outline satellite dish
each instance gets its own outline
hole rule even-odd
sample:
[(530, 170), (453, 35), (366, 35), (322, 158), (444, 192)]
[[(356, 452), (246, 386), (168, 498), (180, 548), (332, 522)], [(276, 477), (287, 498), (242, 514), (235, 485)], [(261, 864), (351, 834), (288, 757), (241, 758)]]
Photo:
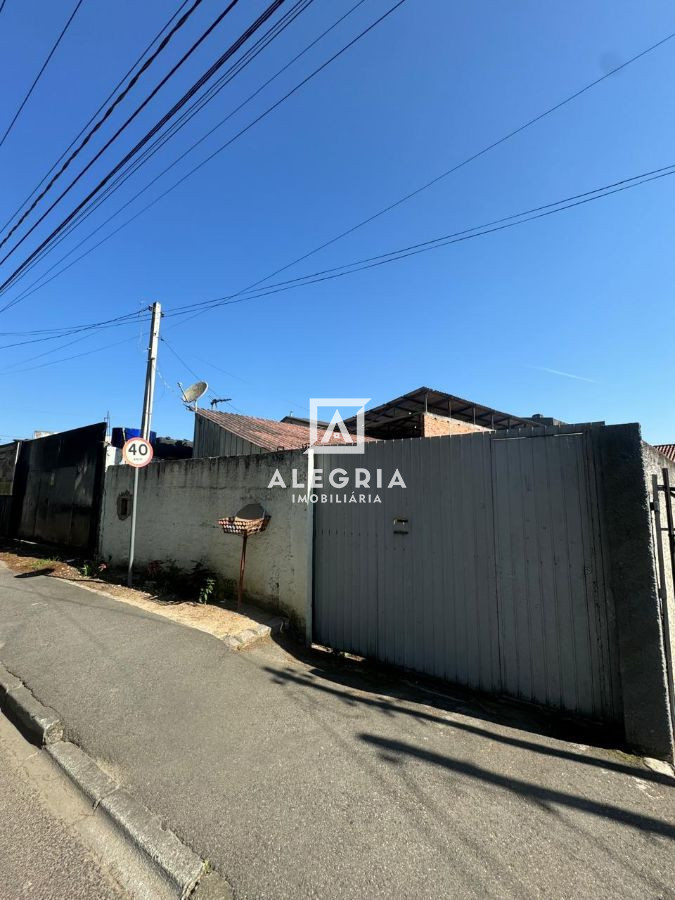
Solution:
[(196, 401), (205, 394), (208, 389), (208, 384), (203, 381), (198, 381), (184, 390), (179, 382), (179, 386), (183, 395), (183, 399), (186, 404), (196, 404)]

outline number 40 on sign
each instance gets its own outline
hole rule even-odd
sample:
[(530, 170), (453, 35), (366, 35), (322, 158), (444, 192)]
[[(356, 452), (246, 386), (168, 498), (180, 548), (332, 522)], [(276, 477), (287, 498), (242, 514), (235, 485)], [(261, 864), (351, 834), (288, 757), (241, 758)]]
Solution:
[(149, 441), (142, 438), (135, 438), (126, 441), (122, 449), (123, 462), (135, 468), (140, 468), (149, 464), (153, 457), (153, 448)]

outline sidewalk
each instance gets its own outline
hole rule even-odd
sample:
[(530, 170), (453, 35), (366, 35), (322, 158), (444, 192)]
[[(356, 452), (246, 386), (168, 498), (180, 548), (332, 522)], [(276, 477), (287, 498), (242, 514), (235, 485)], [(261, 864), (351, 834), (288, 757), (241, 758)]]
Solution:
[(61, 715), (68, 734), (233, 884), (237, 898), (488, 897), (673, 897), (675, 880), (675, 781), (643, 768), (634, 758), (549, 737), (530, 730), (527, 721), (505, 724), (494, 717), (495, 704), (471, 706), (416, 689), (393, 677), (354, 673), (319, 656), (305, 663), (269, 642), (236, 654), (213, 637), (71, 584), (39, 576), (22, 578), (0, 568), (0, 661)]

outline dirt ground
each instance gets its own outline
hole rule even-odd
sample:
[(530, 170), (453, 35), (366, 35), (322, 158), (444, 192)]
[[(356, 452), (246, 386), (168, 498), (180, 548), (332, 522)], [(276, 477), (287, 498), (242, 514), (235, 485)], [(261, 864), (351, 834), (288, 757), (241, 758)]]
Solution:
[(4, 562), (10, 570), (18, 574), (38, 573), (50, 577), (76, 583), (83, 587), (165, 617), (181, 624), (201, 630), (220, 638), (232, 636), (266, 623), (272, 618), (269, 614), (248, 605), (243, 605), (241, 613), (222, 604), (190, 602), (165, 593), (155, 592), (149, 584), (145, 584), (143, 589), (130, 588), (119, 582), (120, 575), (105, 569), (101, 574), (84, 574), (73, 562), (46, 556), (30, 555), (24, 549), (20, 553), (0, 549), (0, 561)]

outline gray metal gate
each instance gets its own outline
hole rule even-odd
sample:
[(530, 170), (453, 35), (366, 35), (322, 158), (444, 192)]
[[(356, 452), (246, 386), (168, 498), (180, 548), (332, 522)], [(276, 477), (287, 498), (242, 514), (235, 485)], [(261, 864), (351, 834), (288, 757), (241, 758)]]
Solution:
[[(613, 622), (606, 592), (590, 433), (539, 429), (384, 442), (366, 445), (364, 456), (316, 455), (314, 467), (323, 469), (326, 485), (329, 470), (344, 469), (350, 479), (346, 488), (319, 487), (314, 492), (328, 501), (315, 504), (313, 638), (317, 642), (491, 692), (502, 693), (607, 721), (617, 721), (620, 714), (618, 664)], [(358, 469), (367, 469), (372, 477), (370, 489), (355, 487)], [(407, 487), (386, 487), (397, 468)], [(373, 486), (378, 468), (382, 474), (382, 489)]]

